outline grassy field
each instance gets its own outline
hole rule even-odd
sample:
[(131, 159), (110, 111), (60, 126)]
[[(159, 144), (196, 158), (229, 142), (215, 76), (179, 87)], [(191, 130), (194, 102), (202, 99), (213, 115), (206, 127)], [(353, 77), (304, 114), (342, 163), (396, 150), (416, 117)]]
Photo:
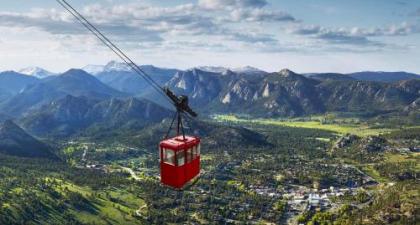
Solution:
[(267, 119), (247, 119), (239, 118), (234, 115), (214, 115), (213, 119), (220, 122), (243, 123), (257, 124), (262, 125), (269, 125), (282, 126), (304, 128), (315, 129), (319, 129), (331, 131), (340, 134), (353, 134), (361, 136), (365, 136), (382, 134), (391, 132), (396, 129), (380, 128), (372, 128), (365, 124), (337, 123), (330, 123), (326, 124), (322, 123), (316, 118), (311, 118), (314, 120), (306, 121), (287, 120)]
[(368, 164), (366, 165), (360, 165), (362, 171), (369, 175), (377, 181), (381, 183), (387, 183), (391, 181), (385, 177), (381, 176), (379, 172), (373, 167), (373, 165)]
[(385, 162), (392, 163), (396, 163), (396, 164), (404, 162), (411, 162), (416, 164), (415, 169), (418, 173), (420, 170), (420, 153), (410, 153), (402, 155), (401, 154), (397, 154), (387, 153), (385, 156)]
[(139, 221), (133, 217), (135, 211), (145, 204), (144, 200), (126, 191), (113, 189), (104, 190), (97, 192), (87, 187), (83, 187), (67, 182), (56, 180), (62, 184), (57, 187), (57, 191), (65, 196), (64, 190), (80, 194), (87, 199), (92, 199), (92, 194), (96, 195), (91, 202), (96, 210), (95, 212), (72, 210), (72, 214), (81, 221), (88, 224), (117, 224), (124, 220), (124, 224), (138, 224)]

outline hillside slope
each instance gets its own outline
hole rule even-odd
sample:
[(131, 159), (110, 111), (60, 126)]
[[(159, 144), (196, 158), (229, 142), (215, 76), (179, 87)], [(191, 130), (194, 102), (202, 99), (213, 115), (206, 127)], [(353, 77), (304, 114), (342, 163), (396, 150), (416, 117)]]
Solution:
[(3, 154), (15, 156), (26, 157), (44, 158), (57, 159), (57, 157), (51, 152), (51, 148), (45, 144), (37, 140), (28, 134), (22, 129), (10, 120), (6, 120), (0, 127), (0, 153)]
[(69, 95), (61, 99), (53, 101), (45, 105), (38, 109), (33, 110), (20, 120), (20, 124), (31, 133), (38, 135), (68, 136), (78, 132), (91, 126), (100, 126), (104, 128), (117, 128), (134, 122), (139, 128), (151, 123), (159, 122), (166, 118), (171, 116), (172, 112), (153, 103), (147, 101), (134, 98), (120, 99), (115, 98), (102, 100), (95, 100), (85, 97), (76, 97)]

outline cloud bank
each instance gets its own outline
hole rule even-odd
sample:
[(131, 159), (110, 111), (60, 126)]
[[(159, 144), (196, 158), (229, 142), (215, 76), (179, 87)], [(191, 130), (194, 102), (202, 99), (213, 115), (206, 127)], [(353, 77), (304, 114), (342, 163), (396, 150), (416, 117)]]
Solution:
[[(162, 4), (149, 4), (142, 1), (132, 3), (119, 1), (103, 2), (99, 4), (90, 4), (78, 10), (108, 36), (124, 49), (135, 51), (139, 54), (150, 53), (163, 55), (192, 54), (206, 51), (210, 54), (250, 55), (290, 53), (295, 54), (323, 54), (347, 52), (360, 53), (375, 53), (381, 51), (404, 51), (413, 47), (413, 45), (390, 40), (397, 38), (409, 37), (420, 34), (420, 8), (414, 11), (400, 22), (374, 27), (364, 27), (360, 23), (353, 26), (330, 26), (323, 24), (312, 24), (284, 9), (266, 0), (200, 0), (196, 2), (181, 4), (167, 8)], [(44, 41), (40, 46), (50, 46), (49, 49), (79, 53), (88, 48), (104, 49), (100, 42), (96, 41), (74, 18), (65, 11), (57, 6), (56, 8), (41, 8), (20, 12), (0, 11), (0, 29), (6, 30), (5, 35), (1, 37), (3, 42), (14, 38), (6, 31), (12, 29), (19, 29), (26, 32), (20, 33), (38, 33), (44, 37), (37, 39), (38, 44)]]

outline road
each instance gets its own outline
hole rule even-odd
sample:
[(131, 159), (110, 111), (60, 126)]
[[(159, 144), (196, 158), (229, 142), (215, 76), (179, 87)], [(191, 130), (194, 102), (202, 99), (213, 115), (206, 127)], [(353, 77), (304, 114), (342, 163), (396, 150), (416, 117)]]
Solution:
[(87, 149), (84, 149), (84, 151), (82, 155), (82, 160), (83, 162), (87, 160), (86, 159)]
[(121, 165), (121, 169), (123, 169), (123, 170), (128, 172), (131, 176), (133, 178), (137, 181), (141, 180), (141, 178), (137, 176), (135, 172), (130, 168), (126, 167), (122, 167)]

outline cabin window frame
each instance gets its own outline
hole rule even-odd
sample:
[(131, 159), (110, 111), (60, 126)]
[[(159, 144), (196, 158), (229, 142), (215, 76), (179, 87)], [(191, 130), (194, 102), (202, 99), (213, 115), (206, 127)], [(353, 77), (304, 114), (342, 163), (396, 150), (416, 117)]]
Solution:
[(186, 162), (187, 164), (192, 162), (193, 160), (193, 149), (194, 148), (190, 147), (185, 150), (186, 155), (185, 153), (186, 157)]
[[(176, 151), (172, 149), (167, 148), (163, 148), (163, 162), (170, 165), (175, 166), (176, 164)], [(168, 157), (168, 152), (172, 152), (172, 156)]]
[(159, 153), (159, 157), (158, 155), (159, 159), (159, 162), (162, 162), (163, 150), (164, 149), (160, 146), (158, 147)]
[(192, 158), (193, 160), (197, 159), (198, 155), (198, 153), (197, 149), (198, 151), (197, 147), (199, 146), (195, 145), (197, 146), (193, 146), (192, 149), (193, 149), (192, 154)]
[[(185, 151), (183, 149), (176, 152), (176, 165), (179, 166), (184, 166), (186, 163)], [(183, 160), (180, 160), (181, 159)]]

